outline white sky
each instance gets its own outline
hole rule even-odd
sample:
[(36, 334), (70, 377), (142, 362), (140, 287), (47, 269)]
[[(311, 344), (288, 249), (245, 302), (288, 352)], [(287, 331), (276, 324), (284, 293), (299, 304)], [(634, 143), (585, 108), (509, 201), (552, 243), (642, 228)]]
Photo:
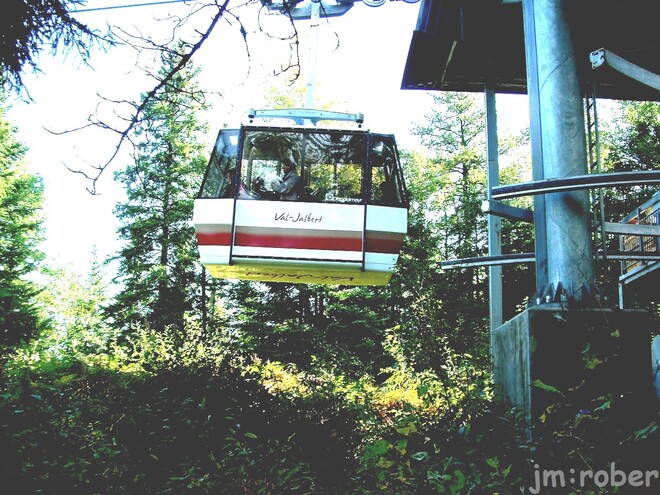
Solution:
[[(97, 108), (107, 117), (118, 108), (100, 102), (99, 95), (114, 100), (134, 100), (153, 87), (153, 81), (135, 68), (136, 54), (126, 47), (117, 47), (105, 52), (94, 52), (90, 67), (82, 66), (76, 57), (42, 55), (39, 62), (41, 75), (25, 74), (24, 80), (32, 98), (32, 103), (15, 102), (8, 115), (19, 130), (19, 138), (29, 149), (27, 157), (31, 170), (43, 176), (46, 189), (46, 224), (47, 241), (43, 247), (50, 260), (60, 264), (73, 264), (80, 273), (86, 272), (94, 246), (102, 260), (117, 251), (117, 223), (113, 213), (114, 204), (122, 197), (120, 188), (113, 180), (113, 172), (127, 164), (128, 155), (121, 155), (104, 174), (97, 187), (100, 195), (92, 196), (85, 190), (89, 184), (82, 177), (67, 171), (63, 164), (89, 171), (88, 164), (100, 164), (109, 158), (117, 141), (112, 132), (86, 131), (56, 137), (45, 130), (62, 131), (83, 126)], [(430, 93), (399, 89), (411, 38), (415, 26), (420, 3), (410, 4), (395, 0), (375, 9), (358, 3), (345, 15), (321, 21), (317, 69), (316, 101), (321, 105), (329, 100), (338, 104), (333, 110), (365, 114), (365, 126), (375, 131), (395, 133), (400, 148), (413, 148), (417, 142), (409, 134), (413, 121), (422, 119), (431, 101)], [(272, 73), (286, 46), (260, 35), (256, 19), (257, 8), (235, 11), (246, 25), (252, 64), (249, 78), (245, 47), (236, 22), (222, 22), (193, 61), (201, 70), (201, 85), (207, 89), (220, 92), (223, 96), (212, 101), (208, 145), (210, 150), (219, 127), (225, 124), (236, 125), (244, 121), (248, 108), (262, 108), (266, 88), (284, 81), (263, 75)], [(109, 24), (157, 38), (172, 33), (164, 19), (167, 13), (184, 14), (190, 8), (182, 3), (84, 13), (78, 14), (81, 21), (100, 29)], [(306, 68), (308, 21), (296, 21), (301, 38), (301, 62)], [(142, 3), (153, 0), (88, 0), (87, 7)], [(282, 18), (269, 15), (261, 19), (268, 31), (277, 32)], [(210, 14), (198, 14), (200, 23), (190, 28), (204, 29)], [(504, 97), (514, 99), (519, 109), (520, 97)], [(142, 57), (140, 64), (148, 63), (147, 57)]]

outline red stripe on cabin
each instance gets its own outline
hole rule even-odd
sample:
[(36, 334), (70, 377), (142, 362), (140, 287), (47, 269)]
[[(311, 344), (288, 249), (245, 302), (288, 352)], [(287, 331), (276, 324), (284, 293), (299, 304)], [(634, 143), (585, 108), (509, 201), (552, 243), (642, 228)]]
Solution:
[(325, 250), (348, 251), (362, 251), (362, 245), (361, 237), (355, 237), (351, 238), (345, 237), (309, 236), (303, 236), (299, 235), (295, 236), (260, 233), (241, 232), (237, 232), (235, 240), (235, 246), (250, 247), (279, 248)]
[(199, 245), (209, 245), (228, 246), (230, 245), (231, 237), (230, 232), (196, 232), (197, 240)]
[(377, 239), (367, 238), (366, 249), (367, 252), (391, 254), (399, 254), (403, 244), (403, 240), (383, 239)]
[(366, 251), (368, 252), (392, 254), (398, 254), (401, 250), (405, 236), (401, 234), (382, 232), (369, 232), (368, 230), (366, 241)]
[[(362, 251), (361, 232), (323, 231), (292, 231), (292, 229), (251, 229), (245, 232), (240, 229), (236, 234), (235, 245), (245, 247), (280, 248), (349, 251)], [(367, 232), (366, 247), (367, 252), (394, 254), (398, 254), (403, 244), (404, 235), (400, 234), (377, 232)], [(229, 246), (231, 241), (231, 233), (225, 230), (215, 231), (207, 229), (198, 229), (197, 234), (198, 245)]]

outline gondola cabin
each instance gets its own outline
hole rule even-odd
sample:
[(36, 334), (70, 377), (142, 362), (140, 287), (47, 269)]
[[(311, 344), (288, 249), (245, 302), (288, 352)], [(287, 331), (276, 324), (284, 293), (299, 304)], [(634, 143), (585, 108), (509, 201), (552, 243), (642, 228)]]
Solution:
[(193, 218), (201, 262), (214, 277), (230, 279), (347, 285), (386, 285), (390, 280), (407, 231), (407, 195), (394, 136), (374, 133), (360, 129), (326, 129), (308, 125), (280, 127), (249, 124), (236, 129), (222, 129), (219, 133), (198, 197), (195, 201)]

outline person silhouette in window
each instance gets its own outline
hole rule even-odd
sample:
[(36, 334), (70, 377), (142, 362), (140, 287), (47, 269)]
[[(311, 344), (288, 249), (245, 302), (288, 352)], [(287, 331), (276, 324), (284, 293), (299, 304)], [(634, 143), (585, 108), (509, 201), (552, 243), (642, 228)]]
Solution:
[(295, 162), (290, 158), (285, 158), (282, 163), (282, 169), (283, 175), (273, 185), (273, 190), (281, 200), (297, 200), (299, 196), (298, 191), (298, 186), (300, 181), (300, 177), (297, 172)]

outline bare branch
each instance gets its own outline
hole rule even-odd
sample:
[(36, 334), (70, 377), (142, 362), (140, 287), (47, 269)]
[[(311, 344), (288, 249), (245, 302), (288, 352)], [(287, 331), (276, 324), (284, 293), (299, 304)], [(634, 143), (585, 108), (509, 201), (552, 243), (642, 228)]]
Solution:
[[(114, 43), (132, 47), (136, 50), (137, 58), (135, 66), (139, 68), (145, 67), (140, 62), (141, 56), (149, 52), (170, 58), (174, 63), (166, 73), (156, 73), (150, 68), (142, 69), (147, 76), (154, 79), (154, 86), (135, 101), (110, 99), (99, 96), (102, 101), (115, 107), (113, 113), (120, 123), (112, 125), (107, 118), (101, 117), (99, 104), (94, 114), (88, 117), (87, 123), (76, 128), (58, 132), (46, 129), (51, 134), (62, 135), (94, 128), (110, 131), (117, 137), (109, 157), (100, 164), (85, 164), (85, 170), (64, 164), (68, 171), (81, 175), (92, 183), (87, 189), (92, 194), (97, 194), (97, 183), (106, 170), (117, 158), (123, 147), (128, 144), (135, 150), (137, 144), (131, 140), (138, 125), (142, 124), (142, 116), (153, 100), (157, 98), (166, 97), (166, 90), (178, 73), (187, 66), (211, 35), (221, 19), (238, 30), (242, 37), (248, 61), (252, 60), (248, 41), (248, 32), (245, 25), (235, 10), (255, 3), (260, 0), (247, 0), (229, 10), (230, 0), (209, 0), (194, 4), (186, 16), (168, 16), (162, 19), (173, 22), (172, 34), (167, 36), (167, 40), (158, 42), (140, 31), (137, 26), (133, 33), (118, 27), (114, 28)], [(288, 18), (290, 29), (283, 35), (269, 33), (262, 23), (261, 15), (268, 9), (261, 4), (257, 18), (259, 31), (273, 40), (290, 42), (290, 54), (288, 63), (283, 64), (275, 74), (291, 74), (290, 80), (292, 84), (300, 75), (300, 59), (298, 33), (291, 14), (287, 11), (281, 13)], [(204, 29), (190, 28), (189, 24), (193, 16), (209, 8), (216, 9)], [(176, 36), (179, 32), (188, 27), (188, 36), (192, 33), (194, 41), (186, 41)], [(202, 103), (210, 92), (199, 91), (194, 93), (195, 100)], [(252, 64), (248, 64), (248, 78)], [(123, 115), (118, 112), (124, 108)]]
[(260, 9), (258, 20), (260, 30), (265, 33), (271, 38), (278, 41), (290, 41), (291, 50), (289, 60), (287, 64), (280, 67), (279, 71), (275, 71), (273, 75), (278, 76), (293, 70), (293, 74), (289, 81), (290, 85), (294, 84), (296, 80), (300, 77), (301, 72), (299, 44), (299, 34), (290, 10), (296, 6), (297, 2), (293, 2), (290, 6), (285, 6), (282, 12), (289, 20), (292, 31), (286, 36), (277, 36), (267, 32), (264, 28), (261, 22), (261, 14), (269, 12), (265, 6)]
[(95, 127), (111, 131), (118, 135), (118, 140), (110, 157), (103, 164), (91, 166), (92, 172), (88, 173), (81, 169), (74, 169), (65, 164), (66, 168), (72, 172), (81, 175), (91, 181), (91, 186), (86, 189), (92, 194), (97, 194), (97, 183), (109, 165), (115, 160), (125, 143), (129, 142), (134, 145), (130, 138), (131, 133), (140, 122), (140, 118), (147, 106), (171, 81), (176, 74), (186, 66), (208, 38), (219, 21), (227, 11), (229, 0), (225, 0), (222, 4), (215, 3), (218, 9), (205, 30), (200, 35), (199, 39), (194, 44), (186, 44), (191, 47), (183, 53), (176, 53), (172, 50), (162, 45), (157, 45), (146, 38), (142, 39), (151, 43), (152, 49), (162, 51), (167, 50), (179, 57), (179, 61), (164, 76), (160, 77), (156, 85), (142, 97), (140, 104), (124, 100), (113, 103), (133, 105), (134, 110), (130, 118), (121, 118), (128, 122), (125, 128), (119, 129), (107, 124), (101, 120), (88, 117), (89, 123), (76, 129), (60, 132), (48, 131), (53, 134), (60, 135), (91, 127)]

